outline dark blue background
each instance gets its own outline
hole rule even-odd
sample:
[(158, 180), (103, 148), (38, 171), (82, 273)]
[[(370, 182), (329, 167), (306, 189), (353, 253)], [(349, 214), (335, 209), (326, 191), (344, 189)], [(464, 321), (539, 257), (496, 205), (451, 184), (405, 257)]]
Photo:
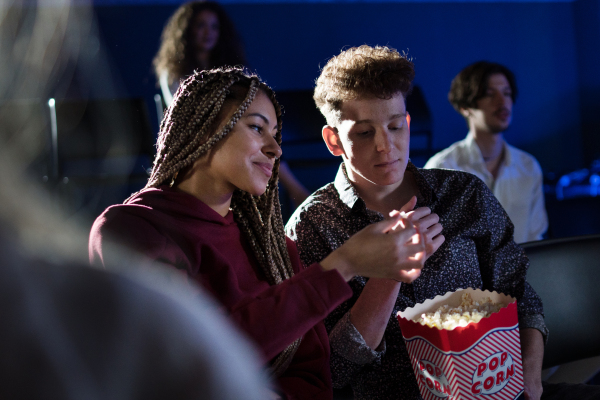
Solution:
[[(505, 64), (516, 73), (520, 92), (514, 111), (513, 125), (506, 135), (507, 141), (535, 155), (545, 171), (562, 172), (584, 167), (600, 155), (600, 55), (600, 6), (598, 0), (578, 0), (562, 2), (491, 2), (487, 1), (449, 2), (333, 2), (277, 3), (225, 2), (224, 5), (243, 37), (250, 65), (276, 90), (312, 89), (320, 67), (343, 47), (364, 44), (388, 45), (408, 52), (413, 58), (417, 73), (415, 83), (421, 86), (433, 116), (434, 149), (441, 149), (464, 137), (467, 131), (466, 124), (446, 100), (450, 81), (461, 68), (476, 60), (487, 59)], [(104, 0), (94, 6), (102, 39), (117, 79), (117, 96), (145, 96), (154, 125), (156, 117), (151, 97), (158, 92), (150, 63), (158, 47), (160, 34), (166, 20), (181, 2), (129, 2), (125, 4)]]

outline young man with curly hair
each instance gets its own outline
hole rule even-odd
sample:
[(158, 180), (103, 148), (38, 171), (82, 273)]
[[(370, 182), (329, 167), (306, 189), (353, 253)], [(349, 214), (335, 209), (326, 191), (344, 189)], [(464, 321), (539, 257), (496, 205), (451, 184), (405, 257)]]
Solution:
[(540, 240), (548, 227), (548, 218), (545, 210), (541, 167), (533, 156), (506, 143), (502, 134), (510, 127), (512, 120), (512, 111), (517, 95), (516, 80), (513, 73), (503, 65), (485, 61), (479, 61), (464, 68), (452, 81), (448, 99), (457, 112), (464, 117), (469, 128), (467, 137), (436, 154), (427, 162), (424, 168), (437, 168), (454, 169), (469, 172), (481, 178), (493, 192), (507, 212), (515, 227), (514, 239), (518, 243)]
[(287, 235), (296, 241), (303, 264), (309, 265), (322, 259), (342, 244), (354, 233), (368, 225), (384, 219), (392, 210), (402, 208), (423, 234), (427, 248), (427, 259), (419, 277), (411, 283), (357, 276), (350, 281), (354, 295), (334, 310), (325, 320), (331, 343), (331, 367), (334, 387), (352, 386), (356, 399), (421, 399), (419, 391), (395, 313), (437, 295), (467, 287), (499, 291), (517, 297), (523, 357), (525, 391), (529, 399), (538, 399), (542, 391), (541, 374), (544, 340), (547, 334), (541, 300), (525, 279), (529, 260), (513, 239), (513, 225), (499, 202), (483, 182), (472, 174), (447, 170), (424, 170), (415, 167), (409, 160), (410, 120), (404, 104), (414, 76), (413, 64), (405, 55), (386, 47), (365, 46), (344, 50), (328, 62), (317, 81), (313, 98), (328, 122), (321, 133), (331, 153), (341, 157), (343, 161), (334, 182), (316, 191), (296, 211), (286, 226)]

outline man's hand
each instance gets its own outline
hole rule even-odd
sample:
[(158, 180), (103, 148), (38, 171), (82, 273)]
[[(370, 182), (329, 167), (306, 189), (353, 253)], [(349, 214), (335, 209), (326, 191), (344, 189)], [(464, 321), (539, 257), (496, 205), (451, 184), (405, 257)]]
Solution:
[(541, 377), (541, 372), (544, 349), (543, 338), (541, 332), (533, 328), (525, 328), (520, 331), (521, 340), (524, 388), (525, 400), (540, 400), (543, 391)]
[(442, 226), (439, 222), (439, 216), (426, 207), (423, 207), (413, 210), (418, 199), (414, 195), (400, 210), (405, 212), (409, 221), (413, 223), (422, 234), (424, 238), (426, 250), (426, 255), (425, 260), (429, 258), (445, 241), (445, 237), (441, 234), (442, 230)]

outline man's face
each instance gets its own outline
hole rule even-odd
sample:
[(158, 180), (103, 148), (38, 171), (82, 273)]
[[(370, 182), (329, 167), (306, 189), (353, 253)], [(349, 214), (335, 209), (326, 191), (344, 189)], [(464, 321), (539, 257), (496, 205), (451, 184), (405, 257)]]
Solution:
[(400, 185), (403, 179), (408, 160), (409, 151), (410, 135), (404, 98), (401, 93), (388, 100), (374, 98), (363, 98), (344, 102), (341, 108), (341, 118), (334, 135), (336, 152), (329, 146), (332, 153), (343, 157), (350, 180), (361, 189), (369, 189), (372, 185), (385, 186), (393, 185), (392, 189)]
[(483, 97), (478, 100), (476, 109), (471, 108), (463, 110), (463, 114), (469, 119), (469, 127), (477, 132), (485, 132), (495, 134), (503, 132), (509, 127), (512, 119), (512, 108), (513, 104), (512, 97), (512, 90), (510, 84), (507, 79), (503, 74), (498, 73), (492, 75), (488, 78), (486, 91)]

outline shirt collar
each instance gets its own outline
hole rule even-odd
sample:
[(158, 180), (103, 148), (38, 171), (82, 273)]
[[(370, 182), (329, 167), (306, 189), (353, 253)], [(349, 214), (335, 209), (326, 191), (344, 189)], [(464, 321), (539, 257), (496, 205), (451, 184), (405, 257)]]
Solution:
[(433, 187), (435, 187), (434, 177), (430, 170), (421, 169), (416, 167), (413, 163), (409, 161), (407, 168), (408, 171), (412, 172), (416, 180), (419, 191), (417, 198), (417, 206), (420, 206), (432, 204), (437, 197)]
[(478, 146), (474, 138), (474, 133), (471, 131), (469, 131), (465, 140), (467, 145), (468, 163), (471, 165), (477, 165), (485, 171), (485, 163), (481, 151)]
[[(354, 212), (364, 212), (366, 209), (366, 205), (363, 199), (361, 199), (358, 193), (348, 178), (345, 165), (342, 161), (334, 182), (334, 186), (338, 194), (340, 199), (348, 208)], [(434, 185), (434, 177), (426, 170), (417, 168), (410, 160), (407, 165), (407, 171), (412, 172), (416, 180), (419, 191), (419, 195), (417, 199), (417, 204), (431, 204), (437, 196), (433, 189)]]
[(356, 210), (362, 210), (367, 208), (364, 202), (360, 197), (358, 193), (350, 181), (347, 175), (345, 164), (346, 163), (342, 162), (338, 171), (336, 177), (334, 181), (334, 186), (339, 195), (340, 199), (349, 209), (354, 210), (356, 205)]
[(503, 164), (506, 166), (510, 166), (512, 162), (512, 153), (509, 145), (508, 145), (505, 140), (503, 143), (504, 149), (504, 157)]
[[(469, 132), (465, 140), (466, 140), (468, 152), (469, 163), (472, 165), (476, 165), (478, 164), (482, 166), (484, 170), (486, 170), (485, 165), (481, 151), (475, 141), (473, 132), (469, 130)], [(503, 140), (503, 146), (504, 156), (503, 165), (507, 166), (511, 164), (512, 160), (510, 149), (505, 140)]]

